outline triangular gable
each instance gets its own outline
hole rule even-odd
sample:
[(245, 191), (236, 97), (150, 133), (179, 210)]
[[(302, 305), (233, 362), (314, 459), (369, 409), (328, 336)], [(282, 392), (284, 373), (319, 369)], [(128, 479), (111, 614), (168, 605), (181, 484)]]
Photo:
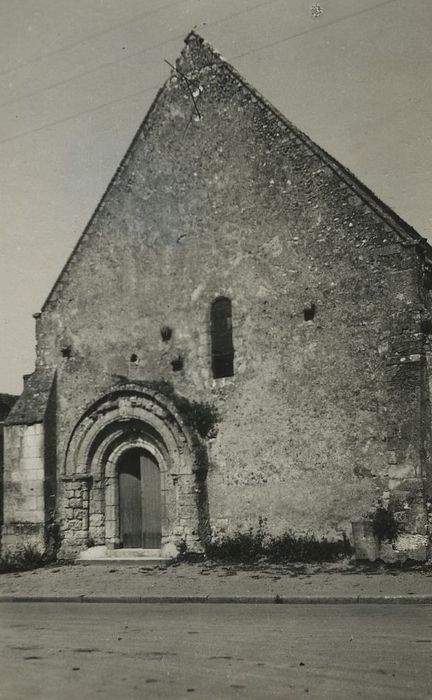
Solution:
[(186, 45), (193, 41), (202, 45), (215, 60), (223, 64), (227, 71), (277, 118), (321, 160), (324, 164), (335, 172), (355, 194), (359, 197), (405, 241), (410, 244), (421, 245), (428, 257), (432, 259), (432, 248), (425, 237), (423, 237), (411, 226), (400, 217), (367, 187), (350, 171), (325, 151), (293, 124), (257, 90), (245, 80), (237, 70), (230, 64), (199, 35), (194, 30), (185, 39)]
[[(193, 74), (203, 67), (217, 64), (221, 66), (259, 101), (298, 139), (327, 167), (331, 169), (362, 201), (377, 216), (396, 233), (404, 245), (418, 246), (430, 265), (432, 265), (432, 249), (427, 240), (383, 202), (352, 173), (326, 152), (295, 126), (238, 73), (236, 69), (231, 65), (198, 34), (192, 30), (185, 39), (186, 45), (176, 63), (176, 67), (158, 92), (142, 123), (136, 133), (125, 155), (107, 187), (99, 203), (66, 263), (43, 306), (43, 312), (53, 300), (56, 292), (61, 285), (78, 250), (85, 238), (113, 185), (126, 164), (139, 138), (146, 133), (150, 119), (159, 100), (174, 72), (178, 72), (181, 79), (189, 78), (193, 88)], [(193, 49), (192, 64), (188, 49)]]

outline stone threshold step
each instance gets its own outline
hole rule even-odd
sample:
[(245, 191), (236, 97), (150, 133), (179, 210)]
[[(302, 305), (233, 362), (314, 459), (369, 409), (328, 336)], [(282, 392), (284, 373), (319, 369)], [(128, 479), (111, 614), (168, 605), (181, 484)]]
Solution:
[[(99, 555), (106, 558), (118, 558), (122, 559), (129, 558), (162, 558), (161, 551), (160, 549), (152, 549), (130, 548), (121, 548), (117, 549), (104, 549), (106, 550)], [(91, 553), (91, 549), (87, 550), (87, 554)]]
[(128, 564), (135, 565), (139, 564), (146, 565), (162, 565), (173, 559), (162, 555), (161, 549), (125, 548), (111, 549), (104, 545), (89, 548), (79, 553), (75, 560), (75, 564)]
[(165, 566), (173, 560), (161, 557), (146, 557), (142, 556), (138, 557), (133, 557), (129, 556), (123, 557), (115, 556), (117, 557), (100, 557), (92, 559), (89, 558), (83, 559), (78, 558), (73, 562), (77, 565), (85, 566), (98, 565), (132, 566), (150, 567)]

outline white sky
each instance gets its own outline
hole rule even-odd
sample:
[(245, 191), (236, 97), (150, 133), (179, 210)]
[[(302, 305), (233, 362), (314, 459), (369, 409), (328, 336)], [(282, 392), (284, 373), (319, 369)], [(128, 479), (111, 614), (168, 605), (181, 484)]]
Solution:
[[(295, 124), (352, 171), (425, 237), (432, 231), (432, 209), (429, 192), (432, 167), (432, 0), (183, 0), (0, 0), (0, 246), (0, 392), (21, 392), (22, 376), (34, 368), (34, 312), (38, 311), (122, 157), (157, 90), (170, 71), (163, 58), (173, 61), (182, 49), (184, 36), (194, 27)], [(321, 14), (311, 9), (320, 4)]]

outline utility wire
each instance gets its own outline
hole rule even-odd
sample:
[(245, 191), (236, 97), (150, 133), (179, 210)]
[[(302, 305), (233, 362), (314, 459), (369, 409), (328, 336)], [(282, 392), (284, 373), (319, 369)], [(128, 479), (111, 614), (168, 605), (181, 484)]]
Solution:
[(18, 139), (41, 131), (45, 129), (77, 118), (80, 116), (95, 112), (107, 106), (110, 106), (145, 93), (151, 91), (157, 91), (160, 87), (160, 83), (158, 84), (129, 94), (117, 99), (109, 101), (90, 109), (84, 110), (61, 119), (40, 126), (34, 129), (29, 130), (8, 138), (0, 140), (0, 144), (7, 143)]
[(315, 31), (329, 27), (358, 16), (375, 10), (398, 1), (400, 0), (386, 0), (371, 7), (337, 19), (331, 22), (326, 23), (321, 20), (317, 20), (317, 25), (308, 29), (298, 33), (271, 43), (266, 44), (233, 56), (228, 60), (233, 60), (247, 56), (258, 51), (285, 43), (290, 40), (300, 37)]
[[(104, 107), (109, 106), (151, 90), (156, 90), (161, 84), (133, 93), (129, 94), (115, 100), (109, 101), (91, 109), (85, 110), (56, 121), (51, 122), (31, 130), (29, 130), (8, 138), (0, 140), (0, 144), (10, 142), (31, 134), (39, 132), (45, 129), (74, 119), (86, 114), (98, 111)], [(308, 33), (315, 31), (320, 28), (325, 28), (357, 16), (364, 13), (398, 1), (399, 0), (385, 0), (385, 2), (380, 3), (371, 8), (357, 12), (329, 23), (323, 24), (319, 27), (315, 27), (287, 38), (258, 47), (250, 51), (230, 57), (228, 57), (228, 62), (242, 57), (288, 41)]]
[(28, 61), (23, 62), (13, 68), (2, 71), (0, 71), (0, 76), (7, 75), (24, 67), (27, 67), (44, 59), (62, 52), (79, 46), (94, 39), (135, 23), (142, 19), (166, 9), (177, 5), (184, 4), (185, 0), (176, 0), (175, 2), (171, 2), (149, 11), (138, 14), (133, 18), (96, 33), (83, 38), (79, 40), (63, 46), (41, 55), (34, 57)]
[(152, 50), (163, 47), (171, 42), (184, 38), (183, 34), (171, 38), (171, 39), (152, 45), (133, 53), (130, 53), (126, 56), (120, 59), (110, 61), (66, 79), (26, 94), (20, 97), (0, 104), (0, 108), (6, 107), (56, 88), (70, 83), (78, 79), (98, 72), (98, 71), (114, 65), (120, 64), (135, 56), (144, 54)]
[[(144, 54), (154, 49), (159, 48), (171, 42), (184, 39), (184, 33), (178, 35), (174, 36), (167, 40), (147, 47), (134, 52), (127, 53), (124, 57), (103, 63), (96, 67), (82, 72), (63, 80), (25, 94), (20, 97), (1, 103), (0, 108), (8, 106), (37, 95), (49, 90), (65, 85), (78, 79), (97, 72), (111, 66), (123, 63), (136, 56)], [(214, 26), (239, 16), (245, 13), (245, 10), (233, 13), (225, 17), (206, 24), (206, 26)], [(261, 7), (270, 5), (281, 0), (266, 0), (266, 2), (262, 2), (249, 8), (246, 13)]]

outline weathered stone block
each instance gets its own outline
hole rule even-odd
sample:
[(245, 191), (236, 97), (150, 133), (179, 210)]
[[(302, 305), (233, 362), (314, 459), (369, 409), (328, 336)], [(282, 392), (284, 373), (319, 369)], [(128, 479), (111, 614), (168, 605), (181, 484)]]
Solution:
[(355, 556), (357, 560), (375, 561), (379, 558), (380, 550), (379, 544), (373, 530), (372, 523), (368, 521), (363, 520), (361, 521), (352, 522), (352, 530), (355, 552)]

